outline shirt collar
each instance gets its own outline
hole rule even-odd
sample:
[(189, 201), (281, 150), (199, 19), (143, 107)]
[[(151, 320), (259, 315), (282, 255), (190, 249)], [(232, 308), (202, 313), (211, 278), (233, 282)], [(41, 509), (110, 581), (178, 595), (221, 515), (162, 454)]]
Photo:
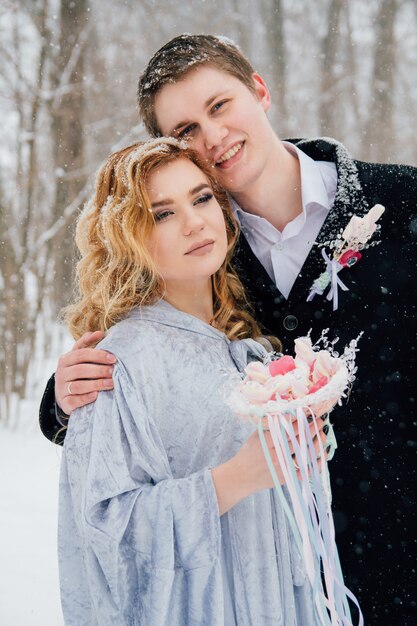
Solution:
[(308, 207), (313, 204), (323, 206), (326, 210), (330, 210), (330, 204), (327, 190), (322, 177), (319, 165), (311, 157), (294, 145), (283, 140), (282, 143), (288, 151), (297, 156), (299, 160), (300, 166), (301, 185), (303, 212), (305, 214)]
[[(309, 205), (317, 204), (329, 211), (330, 207), (328, 192), (324, 183), (319, 166), (311, 157), (294, 145), (283, 140), (282, 143), (288, 151), (297, 156), (300, 164), (300, 170), (302, 194), (303, 216), (302, 220), (304, 223), (306, 216), (306, 211)], [(242, 219), (248, 216), (259, 219), (263, 219), (248, 213), (242, 209), (234, 198), (229, 195), (230, 205), (235, 216), (241, 225)]]
[(302, 212), (286, 225), (281, 233), (264, 218), (249, 213), (242, 209), (233, 198), (229, 196), (231, 208), (249, 242), (257, 236), (261, 235), (264, 241), (272, 245), (276, 243), (296, 236), (303, 228), (306, 222), (307, 214), (320, 208), (327, 213), (331, 207), (337, 179), (334, 164), (328, 164), (334, 170), (331, 176), (323, 167), (328, 163), (317, 162), (291, 143), (283, 141), (285, 148), (299, 159), (300, 166), (302, 205)]

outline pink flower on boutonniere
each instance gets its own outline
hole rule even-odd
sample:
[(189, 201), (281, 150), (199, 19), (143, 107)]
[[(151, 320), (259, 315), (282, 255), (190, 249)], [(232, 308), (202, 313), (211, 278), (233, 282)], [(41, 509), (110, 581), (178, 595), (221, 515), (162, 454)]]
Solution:
[(362, 255), (360, 252), (352, 250), (348, 250), (341, 256), (338, 262), (344, 267), (351, 267), (357, 263), (362, 257)]

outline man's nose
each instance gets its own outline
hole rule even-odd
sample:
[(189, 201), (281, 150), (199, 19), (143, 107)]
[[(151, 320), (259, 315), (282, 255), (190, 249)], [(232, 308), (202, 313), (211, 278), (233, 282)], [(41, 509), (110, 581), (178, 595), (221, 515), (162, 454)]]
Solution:
[(203, 140), (206, 150), (211, 150), (216, 147), (220, 145), (228, 135), (228, 131), (227, 127), (220, 123), (216, 121), (210, 120), (205, 123), (202, 129)]

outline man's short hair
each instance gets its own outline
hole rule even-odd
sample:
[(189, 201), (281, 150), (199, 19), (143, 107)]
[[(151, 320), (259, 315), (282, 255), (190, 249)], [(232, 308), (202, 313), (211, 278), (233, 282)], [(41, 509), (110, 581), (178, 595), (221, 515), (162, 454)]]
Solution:
[(146, 129), (151, 136), (157, 137), (162, 135), (157, 122), (154, 107), (155, 98), (157, 93), (165, 84), (176, 82), (200, 65), (208, 64), (235, 77), (256, 94), (253, 78), (254, 69), (235, 43), (226, 37), (209, 35), (197, 35), (183, 34), (174, 38), (158, 50), (148, 63), (139, 80), (137, 96), (139, 111)]

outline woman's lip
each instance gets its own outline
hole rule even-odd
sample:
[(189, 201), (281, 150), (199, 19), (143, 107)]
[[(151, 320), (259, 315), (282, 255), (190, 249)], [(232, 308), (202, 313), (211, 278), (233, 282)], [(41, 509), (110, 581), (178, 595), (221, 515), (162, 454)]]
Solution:
[(191, 248), (188, 252), (185, 253), (186, 255), (201, 256), (209, 252), (212, 248), (214, 244), (214, 240), (209, 240), (201, 242), (201, 244), (196, 244), (196, 246)]

